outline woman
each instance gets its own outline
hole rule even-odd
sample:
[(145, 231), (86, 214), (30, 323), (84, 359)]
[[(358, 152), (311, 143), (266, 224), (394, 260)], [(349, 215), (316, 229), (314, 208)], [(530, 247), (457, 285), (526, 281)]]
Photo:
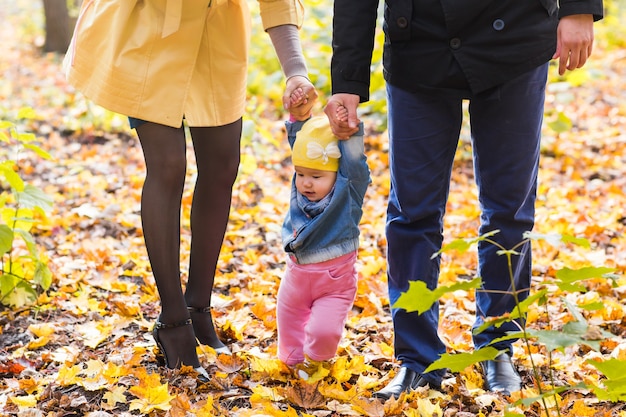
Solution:
[[(161, 313), (153, 332), (162, 363), (169, 368), (176, 368), (183, 364), (194, 367), (201, 381), (208, 381), (208, 375), (201, 366), (196, 351), (196, 340), (223, 353), (230, 352), (216, 335), (210, 309), (214, 274), (229, 215), (232, 187), (238, 171), (242, 117), (245, 108), (247, 61), (250, 30), (250, 14), (245, 0), (86, 0), (83, 4), (65, 64), (68, 81), (88, 98), (109, 110), (129, 116), (131, 127), (136, 129), (144, 154), (147, 172), (142, 194), (141, 215), (145, 243), (161, 301)], [(273, 43), (287, 80), (283, 102), (294, 118), (301, 120), (308, 118), (317, 93), (309, 80), (299, 41), (298, 29), (302, 24), (303, 10), (300, 0), (259, 0), (262, 22)], [(186, 171), (186, 148), (183, 118), (190, 129), (198, 170), (191, 213), (192, 238), (188, 280), (184, 293), (180, 281), (180, 227), (181, 203)], [(289, 99), (292, 94), (300, 99), (293, 104)]]

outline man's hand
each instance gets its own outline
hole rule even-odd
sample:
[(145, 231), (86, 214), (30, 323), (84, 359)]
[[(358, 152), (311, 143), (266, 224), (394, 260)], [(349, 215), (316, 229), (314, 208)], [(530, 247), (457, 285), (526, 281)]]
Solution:
[[(331, 96), (324, 110), (324, 111), (328, 118), (332, 130), (336, 137), (340, 139), (347, 139), (349, 138), (358, 131), (358, 125), (359, 121), (357, 113), (357, 108), (360, 100), (358, 95), (343, 93), (339, 93)], [(338, 112), (341, 107), (345, 107), (344, 111)], [(347, 111), (347, 118), (344, 117), (346, 109)]]
[(293, 118), (300, 121), (308, 119), (311, 115), (313, 105), (318, 97), (318, 93), (312, 83), (306, 77), (300, 76), (292, 76), (287, 81), (285, 91), (282, 99), (284, 108), (289, 111)]
[(566, 69), (570, 71), (583, 66), (591, 54), (592, 50), (594, 36), (593, 29), (593, 16), (590, 14), (581, 14), (577, 15), (572, 15), (561, 18), (557, 30), (557, 47), (553, 59), (559, 58), (559, 74), (563, 75)]

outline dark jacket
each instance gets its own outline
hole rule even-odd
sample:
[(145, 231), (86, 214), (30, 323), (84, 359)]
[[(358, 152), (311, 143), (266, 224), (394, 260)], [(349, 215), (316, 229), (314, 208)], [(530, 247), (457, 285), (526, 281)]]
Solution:
[[(595, 21), (603, 17), (603, 0), (560, 0), (560, 9), (556, 0), (386, 0), (383, 27), (385, 34), (383, 68), (385, 80), (392, 85), (411, 91), (435, 90), (437, 94), (448, 92), (466, 97), (486, 90), (516, 77), (549, 61), (556, 50), (556, 30), (559, 17), (576, 14), (593, 14)], [(332, 92), (358, 94), (363, 102), (368, 100), (371, 61), (379, 0), (335, 0), (333, 27)]]

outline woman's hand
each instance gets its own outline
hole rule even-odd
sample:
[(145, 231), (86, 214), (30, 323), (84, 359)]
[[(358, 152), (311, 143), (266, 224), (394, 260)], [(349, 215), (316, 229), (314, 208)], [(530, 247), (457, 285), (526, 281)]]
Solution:
[(300, 121), (308, 119), (311, 115), (313, 106), (318, 97), (318, 94), (315, 88), (309, 79), (303, 76), (292, 76), (287, 81), (285, 91), (283, 95), (283, 105), (285, 109), (289, 111), (292, 117)]

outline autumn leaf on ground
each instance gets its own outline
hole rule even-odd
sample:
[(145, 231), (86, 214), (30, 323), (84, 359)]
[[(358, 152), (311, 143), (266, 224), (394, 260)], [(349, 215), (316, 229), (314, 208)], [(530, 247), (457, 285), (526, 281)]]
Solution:
[(355, 385), (351, 386), (348, 390), (344, 390), (344, 389), (341, 383), (336, 383), (330, 384), (322, 380), (318, 387), (320, 393), (324, 396), (328, 398), (333, 398), (339, 400), (343, 402), (349, 402), (353, 399), (357, 397), (357, 386)]
[(35, 407), (37, 403), (37, 399), (36, 396), (32, 395), (27, 395), (25, 396), (17, 396), (11, 397), (9, 398), (12, 403), (18, 406), (21, 410), (24, 409)]
[(288, 401), (297, 406), (307, 409), (315, 409), (325, 404), (325, 399), (318, 389), (318, 384), (312, 384), (302, 381), (297, 380), (292, 383), (292, 385), (284, 389), (283, 395)]
[(278, 393), (276, 388), (265, 386), (260, 384), (252, 387), (252, 394), (249, 399), (252, 404), (258, 404), (268, 402), (276, 402), (281, 401), (285, 398)]
[(111, 409), (111, 410), (116, 408), (118, 404), (124, 404), (128, 401), (124, 393), (128, 390), (122, 386), (115, 386), (109, 388), (107, 392), (103, 396), (103, 400), (101, 404), (104, 408)]
[(242, 358), (235, 354), (229, 355), (222, 354), (216, 359), (215, 365), (223, 372), (231, 374), (237, 372), (246, 366), (246, 362)]
[(248, 356), (253, 379), (257, 380), (266, 377), (268, 377), (272, 379), (281, 381), (286, 380), (288, 373), (290, 372), (286, 365), (276, 358), (264, 358), (254, 355)]
[(5, 375), (12, 374), (19, 375), (26, 367), (18, 362), (11, 360), (6, 360), (4, 359), (0, 361), (0, 374)]
[(346, 382), (354, 375), (359, 375), (369, 371), (372, 367), (365, 364), (363, 356), (348, 357), (340, 356), (334, 362), (330, 370), (330, 376), (334, 378), (340, 383)]
[(129, 407), (130, 411), (137, 410), (144, 414), (148, 414), (154, 410), (161, 410), (166, 411), (171, 408), (170, 401), (176, 397), (168, 394), (168, 385), (167, 383), (161, 386), (144, 389), (140, 389), (137, 387), (132, 387), (129, 391), (138, 397), (137, 399), (133, 399), (130, 403)]
[(161, 384), (161, 379), (159, 374), (148, 374), (144, 372), (137, 372), (138, 384), (130, 387), (128, 391), (137, 397), (130, 402), (130, 411), (137, 410), (144, 414), (148, 414), (154, 410), (168, 411), (171, 407), (170, 401), (176, 397), (168, 393), (168, 383)]
[(381, 399), (360, 397), (356, 398), (351, 401), (352, 408), (356, 411), (365, 415), (373, 417), (391, 416), (402, 415), (402, 411), (405, 407), (406, 403), (406, 394), (402, 393), (399, 398), (392, 397), (386, 400)]
[(416, 406), (412, 407), (405, 411), (405, 415), (408, 417), (422, 417), (426, 416), (431, 417), (440, 417), (443, 415), (443, 411), (440, 406), (438, 402), (431, 402), (431, 400), (424, 398), (418, 398), (416, 401)]

